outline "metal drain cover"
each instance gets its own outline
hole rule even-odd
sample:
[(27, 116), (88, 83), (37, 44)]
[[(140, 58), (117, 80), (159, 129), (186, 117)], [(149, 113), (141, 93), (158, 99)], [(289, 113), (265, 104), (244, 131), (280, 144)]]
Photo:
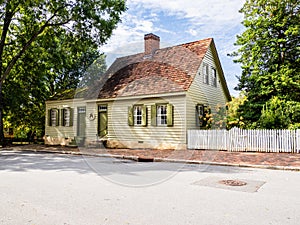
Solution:
[(242, 181), (238, 180), (220, 180), (219, 183), (222, 184), (230, 186), (242, 186), (247, 185), (247, 182)]
[(223, 189), (237, 191), (247, 192), (254, 193), (252, 192), (257, 192), (258, 190), (265, 182), (263, 181), (238, 179), (226, 179), (218, 177), (207, 177), (203, 179), (198, 181), (197, 181), (191, 184), (196, 185), (210, 187)]

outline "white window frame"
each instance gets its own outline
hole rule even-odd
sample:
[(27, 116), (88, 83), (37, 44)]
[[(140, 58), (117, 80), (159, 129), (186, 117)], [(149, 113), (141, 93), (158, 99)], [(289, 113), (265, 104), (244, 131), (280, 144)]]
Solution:
[(196, 125), (200, 127), (203, 127), (203, 120), (205, 115), (204, 114), (204, 105), (202, 104), (198, 104), (197, 107), (197, 112), (196, 110), (197, 116), (197, 123)]
[(56, 127), (54, 126), (59, 126), (59, 110), (57, 108), (53, 108), (51, 109), (50, 110), (50, 118), (51, 126)]
[(204, 78), (203, 82), (206, 84), (209, 84), (209, 67), (207, 63), (203, 63), (203, 80)]
[(217, 87), (217, 72), (216, 68), (212, 67), (212, 80), (213, 78), (212, 82), (212, 86)]
[(143, 106), (141, 105), (134, 105), (133, 108), (134, 106), (133, 112), (134, 110), (133, 114), (134, 120), (134, 126), (142, 126), (142, 122), (143, 118), (142, 120)]
[(107, 110), (107, 105), (98, 105), (98, 112), (106, 112)]
[(69, 127), (71, 124), (70, 125), (71, 113), (71, 109), (69, 108), (63, 108), (62, 119), (63, 119), (62, 123), (62, 127), (63, 126)]
[(157, 122), (156, 120), (158, 126), (167, 126), (167, 104), (159, 104), (161, 105), (157, 105), (157, 117), (156, 115), (157, 120)]

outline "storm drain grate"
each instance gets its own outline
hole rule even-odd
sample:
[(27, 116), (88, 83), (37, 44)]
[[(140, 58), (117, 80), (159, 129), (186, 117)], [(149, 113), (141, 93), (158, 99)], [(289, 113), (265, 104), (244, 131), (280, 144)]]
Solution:
[(223, 189), (237, 191), (248, 192), (252, 193), (257, 192), (260, 187), (266, 183), (263, 181), (238, 179), (226, 179), (218, 177), (207, 177), (203, 179), (198, 181), (197, 181), (191, 184), (196, 185), (210, 187)]
[(247, 185), (247, 182), (242, 181), (238, 180), (220, 180), (219, 183), (222, 184), (230, 186), (242, 186)]

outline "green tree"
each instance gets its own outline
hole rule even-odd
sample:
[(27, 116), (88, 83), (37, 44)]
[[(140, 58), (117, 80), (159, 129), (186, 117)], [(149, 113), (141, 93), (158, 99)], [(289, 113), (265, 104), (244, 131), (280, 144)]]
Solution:
[(247, 127), (254, 127), (263, 123), (257, 123), (260, 119), (262, 110), (266, 103), (275, 96), (282, 100), (286, 100), (299, 102), (300, 96), (300, 22), (300, 11), (299, 13), (300, 4), (299, 0), (247, 0), (240, 12), (244, 14), (244, 19), (243, 24), (246, 28), (244, 32), (237, 37), (236, 45), (240, 48), (232, 55), (238, 58), (234, 61), (241, 64), (242, 68), (242, 73), (239, 79), (239, 83), (236, 89), (244, 91), (247, 99), (239, 110), (245, 122)]
[(102, 55), (98, 56), (93, 62), (85, 71), (81, 80), (80, 81), (79, 85), (77, 87), (81, 88), (82, 87), (88, 87), (92, 85), (98, 80), (99, 80), (99, 77), (105, 73), (107, 69), (106, 61), (106, 57), (103, 53)]
[(262, 127), (268, 129), (280, 128), (281, 129), (293, 129), (300, 128), (300, 102), (282, 100), (275, 96), (267, 102), (263, 108), (261, 117), (260, 118), (258, 122), (260, 127)]
[[(0, 58), (0, 140), (3, 144), (3, 119), (4, 113), (13, 112), (20, 116), (24, 114), (25, 121), (34, 118), (27, 115), (36, 113), (42, 107), (41, 100), (61, 89), (73, 87), (78, 84), (78, 75), (93, 62), (99, 55), (95, 49), (106, 41), (111, 36), (112, 31), (120, 20), (121, 13), (125, 11), (126, 9), (124, 0), (79, 0), (75, 1), (69, 0), (34, 0), (28, 1), (10, 0), (0, 2)], [(36, 120), (40, 119), (38, 114)]]
[(245, 95), (241, 92), (238, 97), (232, 97), (232, 99), (231, 101), (227, 103), (227, 128), (230, 129), (234, 127), (245, 128), (244, 118), (242, 116), (240, 111), (239, 110), (240, 106), (244, 104), (247, 99)]

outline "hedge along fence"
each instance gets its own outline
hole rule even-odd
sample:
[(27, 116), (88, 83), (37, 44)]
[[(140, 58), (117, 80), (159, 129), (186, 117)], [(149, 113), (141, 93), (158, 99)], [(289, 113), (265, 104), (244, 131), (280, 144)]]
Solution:
[(300, 130), (246, 130), (235, 128), (228, 131), (226, 130), (188, 130), (188, 149), (199, 149), (216, 150), (237, 151), (241, 152), (245, 151), (254, 152), (277, 152), (300, 153)]

